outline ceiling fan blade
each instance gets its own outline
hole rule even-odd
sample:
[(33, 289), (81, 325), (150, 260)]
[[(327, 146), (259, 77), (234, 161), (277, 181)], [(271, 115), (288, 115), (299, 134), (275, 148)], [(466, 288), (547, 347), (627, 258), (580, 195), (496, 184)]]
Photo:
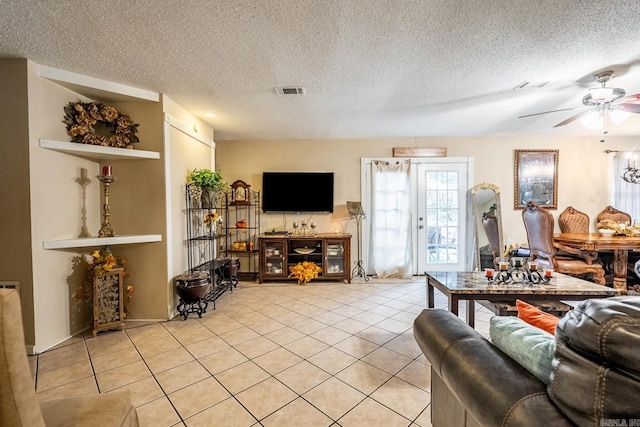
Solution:
[(619, 102), (630, 102), (639, 101), (640, 99), (640, 93), (638, 94), (628, 95), (617, 101)]
[(552, 113), (566, 111), (570, 111), (580, 109), (589, 108), (591, 107), (572, 107), (574, 108), (569, 108), (554, 110), (530, 114), (520, 116), (517, 118), (523, 118)]
[(626, 103), (621, 103), (623, 104), (618, 104), (618, 107), (622, 110), (627, 112), (640, 114), (640, 104)]
[(583, 111), (573, 116), (572, 116), (565, 120), (555, 125), (554, 128), (566, 125), (580, 118), (585, 115), (590, 113), (593, 110), (589, 109), (588, 111)]

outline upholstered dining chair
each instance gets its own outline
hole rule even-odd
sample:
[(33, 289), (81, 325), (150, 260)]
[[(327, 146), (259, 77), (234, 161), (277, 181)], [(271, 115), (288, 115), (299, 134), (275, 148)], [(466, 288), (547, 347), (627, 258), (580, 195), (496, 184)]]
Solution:
[[(605, 286), (604, 270), (602, 266), (596, 263), (589, 264), (583, 260), (572, 258), (567, 258), (558, 256), (553, 237), (554, 227), (554, 218), (552, 214), (531, 200), (527, 205), (522, 214), (523, 220), (525, 227), (532, 260), (536, 260), (541, 267), (546, 268), (553, 268), (556, 272), (572, 275), (579, 275), (590, 274), (594, 282)], [(569, 248), (562, 248), (568, 252), (575, 251), (575, 249)]]
[(496, 216), (486, 212), (482, 216), (482, 224), (489, 243), (489, 247), (492, 254), (494, 267), (497, 269), (500, 258), (500, 239), (499, 234), (498, 221)]
[[(629, 225), (632, 225), (632, 220), (630, 215), (611, 206), (608, 206), (597, 215), (597, 223), (605, 219), (612, 220), (618, 222), (625, 222)], [(639, 259), (636, 251), (630, 251), (627, 265), (628, 277), (635, 279), (639, 277), (635, 271), (635, 264)], [(614, 259), (612, 251), (600, 252), (601, 258), (605, 264), (605, 267), (608, 273), (611, 273), (613, 269), (613, 263)]]
[(589, 233), (590, 225), (590, 220), (587, 214), (576, 209), (569, 205), (558, 217), (558, 222), (561, 232), (566, 233)]
[[(590, 220), (587, 214), (576, 209), (569, 205), (558, 217), (558, 221), (559, 227), (562, 233), (589, 233), (590, 225)], [(565, 246), (555, 243), (553, 244), (559, 251), (558, 256), (583, 259), (589, 264), (592, 264), (598, 257), (598, 253), (594, 251), (581, 251), (576, 254), (574, 249), (567, 251)]]
[(628, 225), (631, 225), (631, 216), (627, 213), (619, 210), (611, 206), (607, 206), (606, 208), (597, 215), (597, 222), (607, 219), (608, 220), (612, 220), (618, 222), (627, 222)]
[(138, 418), (129, 393), (124, 391), (51, 400), (40, 403), (35, 391), (34, 382), (26, 354), (20, 300), (16, 291), (11, 289), (0, 289), (0, 426), (25, 427), (76, 426), (138, 426)]

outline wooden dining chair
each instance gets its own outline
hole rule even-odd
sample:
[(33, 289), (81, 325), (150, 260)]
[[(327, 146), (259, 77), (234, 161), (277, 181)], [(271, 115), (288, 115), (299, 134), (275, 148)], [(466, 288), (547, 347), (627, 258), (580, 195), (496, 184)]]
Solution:
[(606, 208), (597, 215), (597, 222), (599, 222), (606, 219), (611, 220), (618, 222), (627, 222), (627, 225), (631, 225), (631, 216), (627, 213), (619, 210), (611, 206), (607, 206)]
[[(629, 225), (632, 225), (631, 215), (625, 212), (619, 210), (609, 205), (598, 214), (596, 219), (598, 223), (603, 220), (611, 220), (617, 222), (625, 222)], [(604, 263), (607, 274), (611, 274), (613, 270), (613, 262), (614, 260), (613, 251), (600, 252), (600, 258)], [(631, 256), (627, 266), (628, 274), (635, 277), (634, 268), (637, 257)]]
[(569, 205), (558, 217), (558, 221), (559, 227), (562, 233), (589, 233), (590, 225), (590, 220), (587, 214), (576, 209)]
[[(522, 214), (523, 220), (525, 227), (531, 255), (531, 260), (537, 261), (539, 265), (545, 268), (552, 268), (557, 272), (577, 276), (589, 274), (594, 282), (605, 286), (604, 271), (602, 265), (595, 263), (590, 264), (583, 260), (572, 258), (568, 258), (557, 256), (557, 250), (554, 244), (553, 231), (554, 233), (554, 218), (551, 213), (531, 200), (527, 205)], [(578, 250), (563, 246), (563, 250), (570, 253)]]
[[(562, 233), (589, 233), (590, 225), (590, 220), (587, 214), (576, 209), (569, 205), (558, 217), (559, 227)], [(590, 265), (598, 259), (598, 252), (592, 251), (581, 251), (576, 255), (574, 251), (568, 252), (566, 251), (564, 246), (554, 242), (554, 245), (559, 252), (557, 256), (582, 259)]]

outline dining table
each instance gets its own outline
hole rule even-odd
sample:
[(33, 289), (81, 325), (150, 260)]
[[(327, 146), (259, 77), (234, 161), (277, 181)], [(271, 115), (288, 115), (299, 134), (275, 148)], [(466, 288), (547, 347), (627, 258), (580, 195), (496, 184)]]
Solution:
[(620, 235), (606, 236), (599, 233), (558, 233), (554, 235), (554, 242), (566, 246), (585, 251), (594, 251), (598, 252), (607, 251), (613, 251), (614, 258), (613, 265), (613, 288), (619, 290), (623, 293), (627, 293), (627, 274), (628, 252), (634, 250), (640, 250), (640, 235)]

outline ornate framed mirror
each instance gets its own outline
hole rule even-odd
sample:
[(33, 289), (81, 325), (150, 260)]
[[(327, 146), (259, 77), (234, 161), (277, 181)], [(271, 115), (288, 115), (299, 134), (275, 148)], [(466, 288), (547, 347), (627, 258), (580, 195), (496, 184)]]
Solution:
[(484, 182), (475, 186), (471, 189), (473, 201), (474, 224), (475, 232), (476, 270), (482, 270), (485, 268), (495, 268), (497, 262), (503, 259), (504, 241), (504, 237), (502, 228), (501, 205), (499, 188), (493, 184)]

